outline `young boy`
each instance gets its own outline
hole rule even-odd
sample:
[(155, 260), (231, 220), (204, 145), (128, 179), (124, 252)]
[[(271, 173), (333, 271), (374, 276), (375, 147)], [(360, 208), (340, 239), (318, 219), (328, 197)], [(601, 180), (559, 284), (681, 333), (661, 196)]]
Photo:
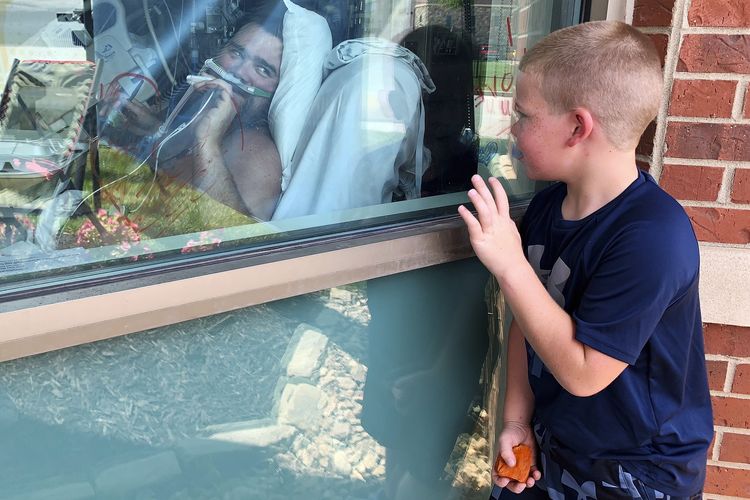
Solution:
[(535, 195), (518, 230), (509, 216), (507, 197), (497, 179), (490, 179), (491, 192), (478, 175), (469, 194), (478, 216), (460, 206), (476, 254), (495, 276), (515, 316), (508, 334), (508, 372), (499, 453), (510, 466), (516, 462), (511, 447), (523, 443), (535, 450), (532, 474), (525, 484), (493, 476), (503, 498), (520, 494), (528, 498), (699, 498), (704, 483), (707, 448), (712, 437), (712, 417), (705, 365), (698, 294), (699, 253), (695, 235), (683, 209), (635, 164), (635, 148), (645, 128), (657, 113), (662, 87), (660, 61), (649, 39), (632, 27), (618, 22), (591, 22), (554, 32), (530, 50), (520, 63), (514, 107), (518, 117), (511, 130), (530, 179), (561, 181)]

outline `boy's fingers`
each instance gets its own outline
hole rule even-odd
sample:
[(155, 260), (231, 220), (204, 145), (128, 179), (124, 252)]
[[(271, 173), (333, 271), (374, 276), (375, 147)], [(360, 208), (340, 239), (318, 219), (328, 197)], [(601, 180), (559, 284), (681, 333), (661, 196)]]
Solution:
[(499, 488), (504, 488), (509, 484), (511, 480), (509, 478), (501, 477), (497, 477), (497, 475), (495, 479), (495, 483)]
[(481, 230), (481, 226), (478, 220), (474, 216), (465, 206), (462, 205), (458, 207), (458, 212), (461, 217), (466, 225), (471, 235), (472, 234)]
[(534, 466), (532, 466), (532, 472), (530, 477), (532, 477), (535, 481), (541, 479), (541, 471), (540, 471)]
[(509, 215), (509, 204), (507, 195), (499, 180), (494, 177), (490, 177), (489, 181), (492, 191), (494, 195), (494, 200), (497, 207), (499, 213), (505, 215)]
[(472, 177), (472, 183), (474, 187), (488, 207), (491, 211), (496, 211), (495, 201), (489, 189), (484, 181), (481, 176), (475, 174)]
[(506, 448), (501, 449), (500, 454), (505, 463), (510, 467), (514, 467), (516, 464), (516, 458), (513, 452), (511, 446)]
[(478, 222), (483, 227), (487, 227), (492, 222), (492, 212), (485, 202), (485, 200), (475, 189), (471, 189), (467, 194), (475, 209), (476, 209)]
[(512, 481), (505, 487), (514, 493), (519, 494), (527, 487), (526, 483), (521, 483), (516, 481)]

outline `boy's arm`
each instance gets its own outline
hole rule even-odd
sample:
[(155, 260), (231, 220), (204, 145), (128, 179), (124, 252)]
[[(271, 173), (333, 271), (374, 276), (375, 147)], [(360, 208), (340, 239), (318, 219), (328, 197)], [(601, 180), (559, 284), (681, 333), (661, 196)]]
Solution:
[(514, 318), (510, 325), (508, 336), (507, 371), (506, 390), (503, 409), (503, 422), (507, 423), (514, 422), (529, 426), (533, 413), (534, 397), (528, 382), (527, 363), (527, 357), (523, 334), (520, 330), (517, 322)]
[(492, 469), (493, 482), (502, 488), (507, 488), (515, 493), (519, 493), (527, 487), (533, 487), (536, 481), (540, 479), (541, 475), (536, 465), (536, 444), (533, 430), (531, 424), (534, 408), (534, 397), (529, 384), (527, 369), (527, 355), (523, 335), (514, 319), (511, 323), (508, 334), (508, 350), (507, 354), (506, 387), (503, 409), (503, 425), (498, 440), (498, 448), (497, 452), (502, 458), (504, 462), (512, 467), (516, 465), (516, 458), (513, 451), (513, 447), (523, 443), (532, 450), (532, 467), (530, 476), (525, 483), (520, 483), (505, 477), (498, 477), (496, 467)]
[(583, 397), (593, 395), (606, 387), (626, 368), (627, 364), (604, 354), (576, 340), (574, 319), (553, 300), (524, 256), (520, 236), (514, 222), (510, 217), (507, 197), (498, 179), (490, 179), (493, 195), (479, 175), (471, 178), (475, 189), (469, 190), (469, 197), (477, 211), (478, 218), (473, 216), (465, 207), (459, 207), (459, 213), (467, 224), (472, 245), (479, 258), (496, 278), (523, 334), (559, 383), (571, 394)]

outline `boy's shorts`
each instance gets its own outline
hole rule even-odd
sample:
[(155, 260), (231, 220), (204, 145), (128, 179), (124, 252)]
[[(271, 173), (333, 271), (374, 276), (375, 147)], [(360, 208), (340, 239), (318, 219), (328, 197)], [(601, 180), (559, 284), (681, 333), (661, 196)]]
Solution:
[(518, 495), (506, 489), (501, 489), (498, 496), (496, 487), (491, 498), (503, 500), (519, 499), (528, 500), (549, 498), (555, 500), (618, 499), (641, 498), (645, 500), (679, 500), (683, 499), (700, 500), (702, 496), (700, 493), (690, 497), (679, 497), (667, 495), (647, 485), (624, 470), (620, 464), (613, 460), (587, 460), (584, 467), (573, 456), (567, 457), (557, 449), (546, 452), (542, 450), (551, 450), (549, 433), (539, 424), (535, 424), (534, 429), (539, 447), (537, 465), (542, 473), (542, 477), (533, 488), (528, 488)]

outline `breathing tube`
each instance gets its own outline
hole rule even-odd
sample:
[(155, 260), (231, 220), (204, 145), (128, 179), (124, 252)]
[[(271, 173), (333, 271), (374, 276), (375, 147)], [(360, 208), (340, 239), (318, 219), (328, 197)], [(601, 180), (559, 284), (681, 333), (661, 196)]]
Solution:
[(250, 96), (266, 98), (271, 98), (273, 94), (269, 92), (247, 84), (220, 66), (211, 57), (204, 62), (204, 64), (198, 75), (190, 75), (187, 81), (199, 81), (209, 77), (204, 77), (202, 74), (206, 72), (210, 72), (232, 85), (236, 89)]

